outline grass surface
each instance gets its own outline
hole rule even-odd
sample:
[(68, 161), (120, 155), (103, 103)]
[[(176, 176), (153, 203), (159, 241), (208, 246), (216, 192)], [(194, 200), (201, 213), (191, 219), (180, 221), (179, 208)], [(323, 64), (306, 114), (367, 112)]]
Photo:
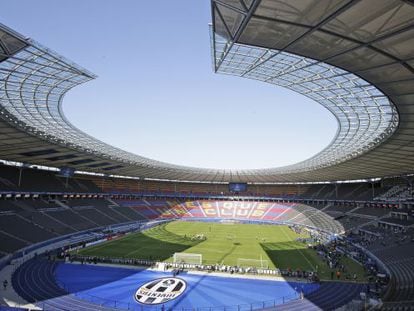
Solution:
[[(267, 260), (269, 268), (312, 270), (317, 270), (322, 279), (330, 279), (331, 270), (320, 258), (314, 250), (307, 248), (306, 244), (295, 241), (299, 237), (306, 237), (306, 234), (298, 235), (286, 226), (246, 224), (227, 224), (200, 222), (193, 222), (175, 221), (167, 224), (163, 224), (143, 232), (131, 234), (119, 239), (107, 242), (80, 250), (79, 254), (88, 256), (133, 258), (166, 261), (172, 261), (172, 257), (175, 252), (197, 253), (202, 254), (203, 264), (211, 264), (222, 263), (228, 265), (237, 265), (239, 258)], [(357, 273), (359, 281), (363, 279), (364, 272), (361, 266), (349, 259), (342, 259), (350, 274)], [(204, 241), (194, 241), (190, 238), (198, 234), (203, 234), (208, 238)]]

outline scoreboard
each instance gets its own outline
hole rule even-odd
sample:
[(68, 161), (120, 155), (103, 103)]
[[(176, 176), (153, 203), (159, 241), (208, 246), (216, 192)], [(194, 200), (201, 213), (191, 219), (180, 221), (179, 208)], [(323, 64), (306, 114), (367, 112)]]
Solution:
[(232, 192), (238, 192), (236, 193), (242, 192), (246, 192), (247, 190), (247, 183), (229, 183), (229, 191)]
[(59, 171), (59, 175), (63, 177), (72, 177), (74, 175), (75, 171), (75, 169), (70, 167), (61, 167)]

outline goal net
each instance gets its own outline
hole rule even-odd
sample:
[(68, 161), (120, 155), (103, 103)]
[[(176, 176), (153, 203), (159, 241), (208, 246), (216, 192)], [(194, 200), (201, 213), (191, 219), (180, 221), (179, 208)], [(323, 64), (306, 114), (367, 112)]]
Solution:
[(244, 268), (255, 268), (268, 269), (269, 265), (267, 260), (259, 259), (258, 259), (239, 258), (238, 257), (237, 264), (238, 266)]
[(196, 264), (202, 265), (202, 256), (201, 254), (187, 253), (174, 253), (173, 260), (174, 263)]

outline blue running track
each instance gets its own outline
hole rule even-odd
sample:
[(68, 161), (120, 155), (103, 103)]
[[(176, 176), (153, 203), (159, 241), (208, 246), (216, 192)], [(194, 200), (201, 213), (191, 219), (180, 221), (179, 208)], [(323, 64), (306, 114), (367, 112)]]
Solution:
[[(50, 262), (44, 259), (37, 258), (24, 263), (14, 274), (12, 280), (13, 286), (18, 293), (27, 300), (35, 303), (46, 310), (104, 310), (123, 309), (149, 311), (173, 309), (183, 311), (187, 309), (198, 309), (202, 311), (216, 311), (220, 310), (233, 311), (255, 310), (265, 308), (271, 309), (276, 305), (278, 310), (330, 310), (340, 307), (359, 295), (365, 286), (360, 284), (340, 282), (324, 282), (320, 285), (315, 284), (280, 281), (274, 281), (220, 277), (182, 273), (178, 277), (184, 279), (187, 284), (187, 288), (181, 296), (162, 305), (152, 306), (144, 305), (135, 301), (134, 294), (139, 287), (149, 281), (163, 277), (170, 277), (171, 273), (125, 268), (90, 265), (70, 264)], [(297, 291), (305, 291), (305, 300), (298, 299)]]
[[(309, 292), (316, 290), (319, 286), (315, 284), (260, 280), (219, 277), (181, 273), (178, 277), (185, 280), (187, 284), (187, 288), (183, 294), (174, 300), (165, 303), (165, 309), (190, 309), (194, 307), (205, 308), (232, 306), (237, 310), (238, 305), (249, 311), (251, 304), (257, 307), (269, 307), (298, 298), (297, 290), (302, 290)], [(134, 301), (134, 294), (140, 286), (152, 280), (164, 277), (170, 277), (171, 273), (88, 265), (70, 264), (60, 264), (56, 270), (56, 281), (69, 292), (76, 293), (76, 297), (113, 307), (116, 303), (116, 307), (141, 309), (141, 306), (147, 307)]]

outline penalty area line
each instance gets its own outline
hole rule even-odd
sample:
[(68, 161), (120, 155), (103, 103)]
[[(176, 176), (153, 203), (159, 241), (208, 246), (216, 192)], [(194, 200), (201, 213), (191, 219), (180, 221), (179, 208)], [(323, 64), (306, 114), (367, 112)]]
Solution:
[[(299, 248), (295, 248), (295, 251), (296, 249), (309, 264), (312, 268), (314, 271), (315, 269), (315, 267), (303, 253)], [(285, 231), (283, 226), (282, 229), (282, 230), (285, 236), (289, 239), (290, 239), (286, 232)]]

